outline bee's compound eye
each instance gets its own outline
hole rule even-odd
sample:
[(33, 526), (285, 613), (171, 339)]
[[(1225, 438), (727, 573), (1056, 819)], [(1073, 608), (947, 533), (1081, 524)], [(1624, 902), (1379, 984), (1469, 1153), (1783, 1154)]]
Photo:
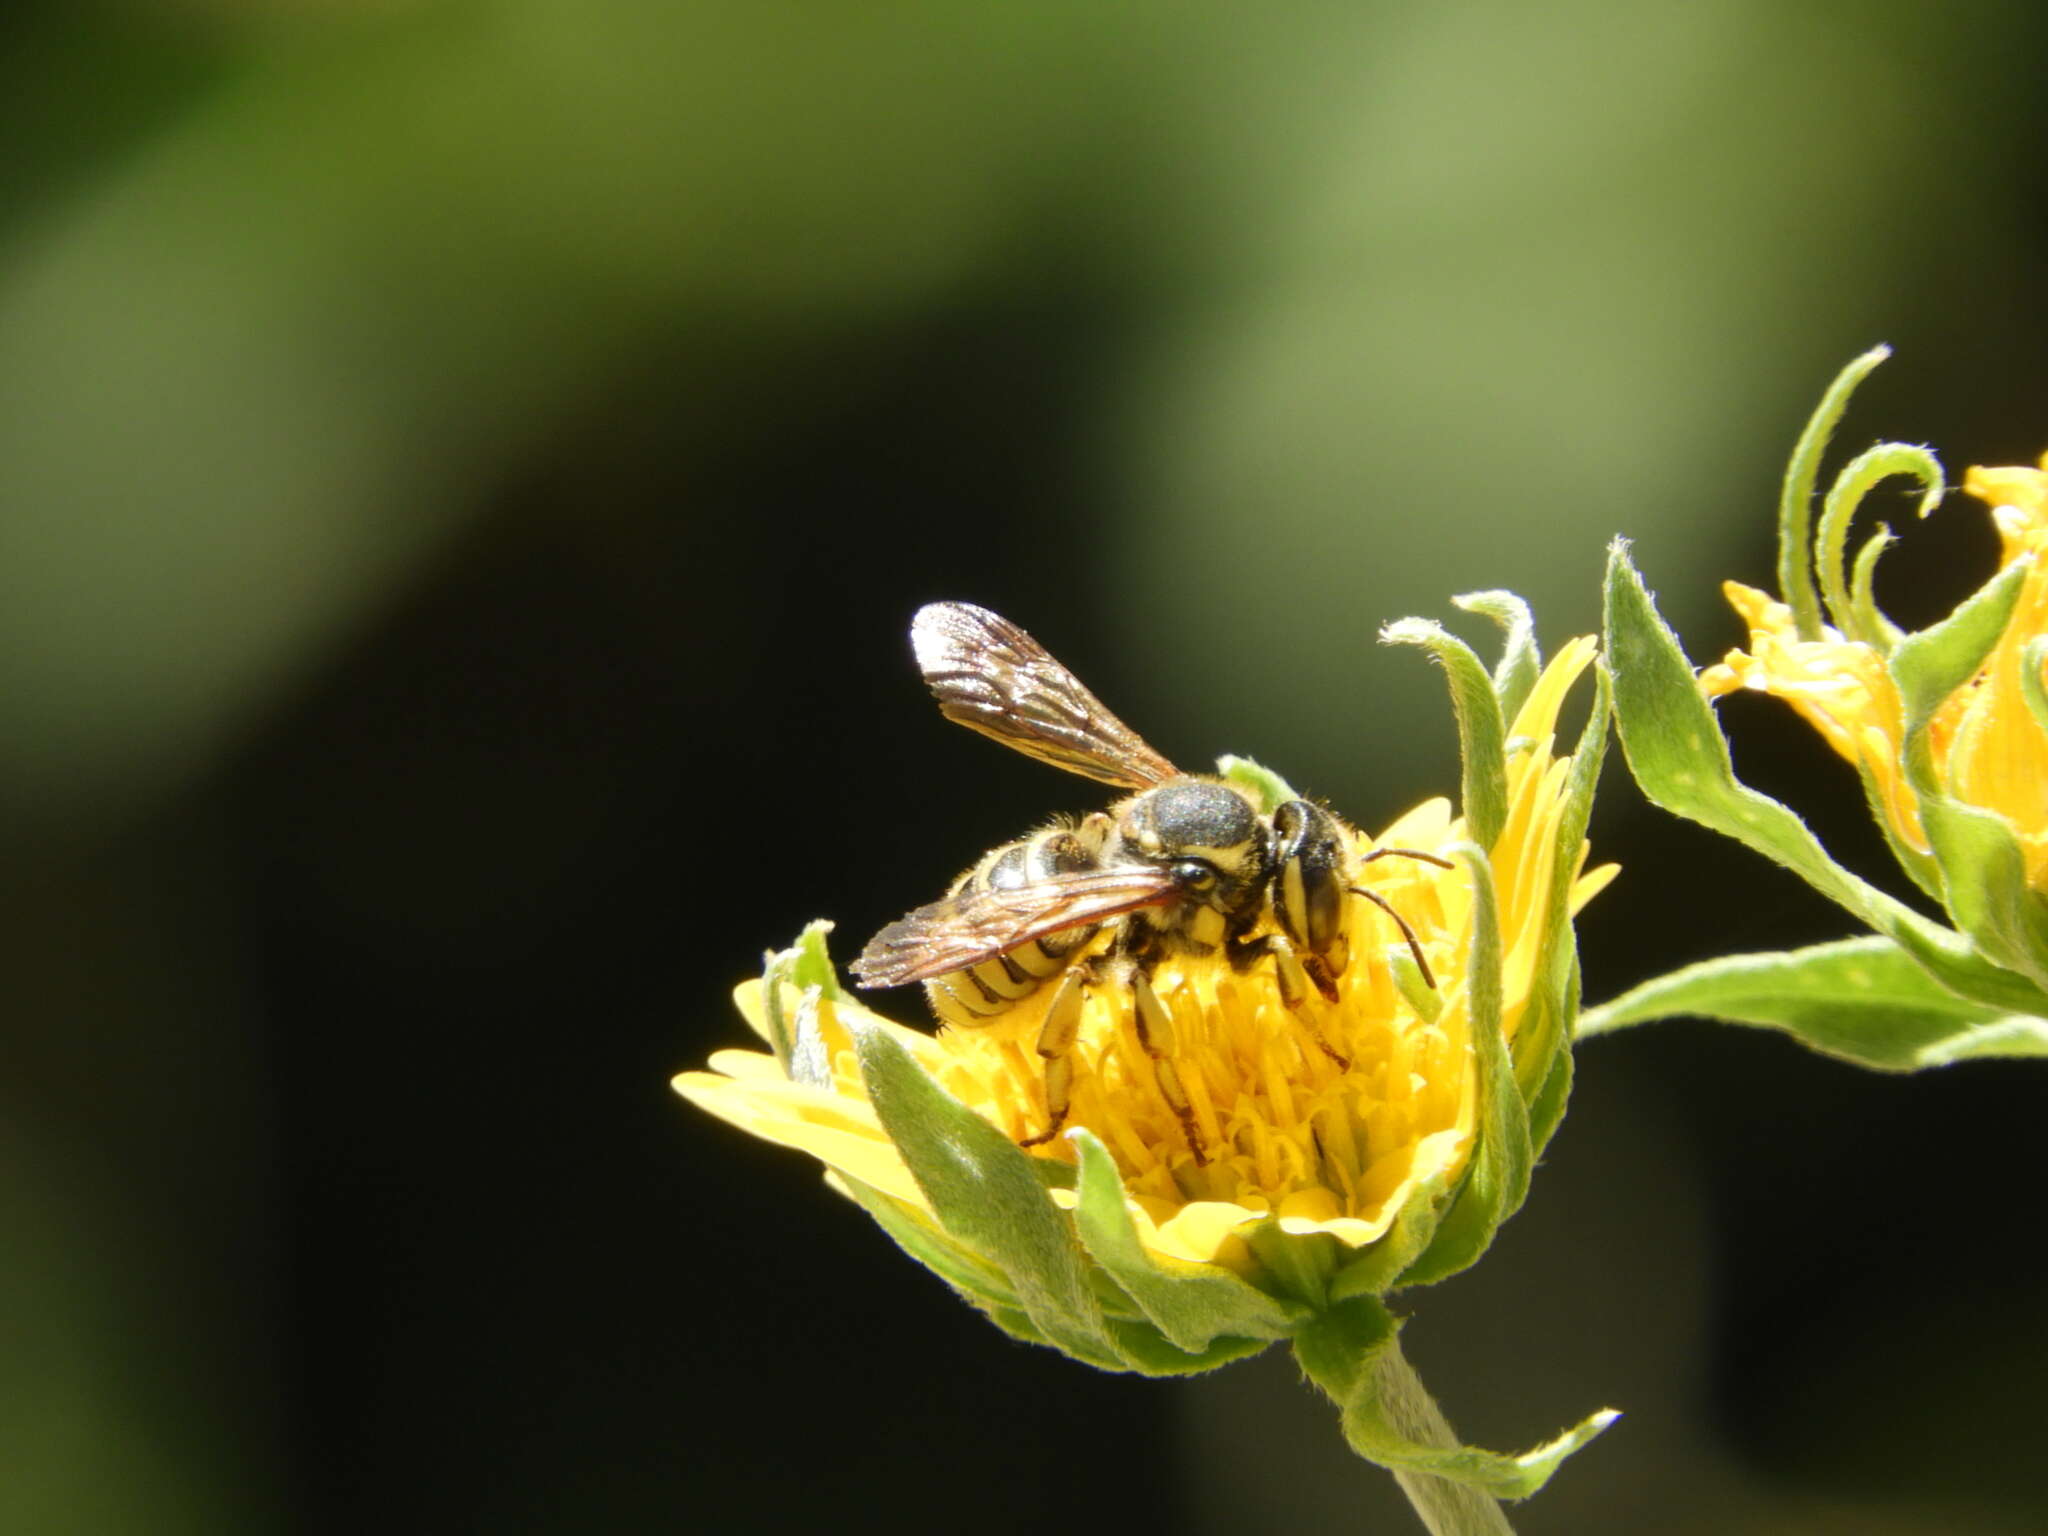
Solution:
[(1206, 861), (1197, 859), (1183, 859), (1175, 862), (1172, 867), (1175, 881), (1182, 889), (1199, 893), (1213, 889), (1219, 877), (1217, 869)]

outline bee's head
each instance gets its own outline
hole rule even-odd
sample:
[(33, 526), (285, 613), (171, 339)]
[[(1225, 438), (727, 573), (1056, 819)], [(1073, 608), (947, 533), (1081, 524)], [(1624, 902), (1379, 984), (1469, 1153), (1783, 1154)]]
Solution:
[(1187, 907), (1207, 906), (1237, 920), (1257, 911), (1271, 864), (1270, 833), (1247, 797), (1225, 784), (1195, 779), (1175, 780), (1130, 798), (1120, 810), (1116, 830), (1117, 856), (1163, 865), (1172, 870)]

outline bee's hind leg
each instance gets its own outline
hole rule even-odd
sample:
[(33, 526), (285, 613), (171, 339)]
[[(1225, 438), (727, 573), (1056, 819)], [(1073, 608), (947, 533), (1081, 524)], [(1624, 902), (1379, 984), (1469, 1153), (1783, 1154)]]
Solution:
[(1045, 1130), (1018, 1143), (1025, 1148), (1046, 1144), (1058, 1134), (1071, 1107), (1072, 1049), (1077, 1041), (1087, 987), (1096, 981), (1095, 967), (1085, 959), (1069, 967), (1062, 978), (1040, 1026), (1034, 1049), (1044, 1063), (1043, 1078), (1049, 1122)]

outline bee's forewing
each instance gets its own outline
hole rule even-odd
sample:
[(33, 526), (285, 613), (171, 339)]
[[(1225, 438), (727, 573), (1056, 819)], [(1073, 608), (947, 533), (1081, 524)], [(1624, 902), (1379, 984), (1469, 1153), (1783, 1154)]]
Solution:
[(1165, 870), (1136, 866), (1077, 873), (1015, 887), (967, 889), (918, 909), (879, 931), (851, 967), (862, 987), (889, 987), (941, 976), (993, 958), (1033, 940), (1065, 929), (1095, 922), (1170, 900), (1177, 889)]
[(914, 618), (910, 634), (917, 663), (946, 717), (1054, 766), (1118, 786), (1140, 789), (1180, 777), (1179, 771), (1119, 719), (1021, 627), (988, 610), (968, 603), (927, 604)]

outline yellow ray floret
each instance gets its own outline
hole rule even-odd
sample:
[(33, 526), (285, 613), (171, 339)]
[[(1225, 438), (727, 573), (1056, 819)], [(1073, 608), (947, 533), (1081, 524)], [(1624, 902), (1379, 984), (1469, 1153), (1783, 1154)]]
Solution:
[[(2024, 850), (2030, 886), (2048, 891), (2048, 734), (2026, 704), (2025, 653), (2030, 642), (2048, 632), (2048, 458), (2042, 468), (1973, 468), (1964, 489), (1988, 503), (2002, 542), (2001, 570), (2023, 557), (2032, 557), (2007, 627), (1975, 676), (1940, 704), (1929, 722), (1928, 745), (1935, 781), (1950, 798), (2004, 817)], [(1824, 627), (1818, 640), (1800, 640), (1789, 607), (1754, 589), (1730, 581), (1723, 590), (1750, 629), (1750, 645), (1700, 673), (1701, 686), (1711, 696), (1748, 688), (1786, 700), (1862, 773), (1893, 832), (1909, 847), (1929, 851), (1916, 796), (1906, 777), (1904, 707), (1879, 649)]]
[[(1384, 1235), (1410, 1195), (1430, 1180), (1455, 1178), (1469, 1156), (1480, 1112), (1466, 977), (1472, 903), (1468, 870), (1388, 857), (1356, 866), (1353, 880), (1378, 892), (1412, 925), (1438, 984), (1435, 994), (1405, 992), (1396, 975), (1408, 950), (1381, 910), (1361, 898), (1349, 901), (1349, 956), (1333, 1004), (1313, 994), (1290, 1007), (1271, 963), (1235, 969), (1219, 955), (1168, 957), (1150, 975), (1170, 1022), (1170, 1039), (1140, 1038), (1131, 988), (1113, 983), (1090, 987), (1075, 1049), (1068, 1125), (1089, 1129), (1114, 1156), (1141, 1239), (1157, 1254), (1178, 1260), (1242, 1262), (1246, 1227), (1269, 1218), (1291, 1233), (1327, 1232), (1354, 1248)], [(856, 1017), (888, 1028), (942, 1087), (1020, 1143), (1048, 1124), (1042, 1063), (1032, 1049), (1052, 987), (987, 1027), (926, 1034), (889, 1023), (849, 998), (816, 1002), (816, 1023), (831, 1063), (829, 1086), (795, 1084), (768, 1053), (727, 1051), (674, 1081), (683, 1096), (749, 1132), (811, 1153), (840, 1174), (918, 1208), (924, 1200), (865, 1097), (846, 1021)], [(1591, 640), (1569, 643), (1544, 673), (1512, 727), (1508, 820), (1489, 854), (1499, 895), (1506, 1033), (1511, 1041), (1542, 970), (1569, 760), (1553, 755), (1557, 714), (1567, 691), (1593, 658)], [(1360, 845), (1444, 852), (1468, 839), (1446, 801), (1430, 800)], [(735, 995), (743, 1016), (767, 1037), (761, 982), (747, 982)], [(1612, 867), (1577, 874), (1568, 897), (1574, 911), (1612, 878)], [(1034, 1155), (1072, 1160), (1072, 1148), (1056, 1139)]]

